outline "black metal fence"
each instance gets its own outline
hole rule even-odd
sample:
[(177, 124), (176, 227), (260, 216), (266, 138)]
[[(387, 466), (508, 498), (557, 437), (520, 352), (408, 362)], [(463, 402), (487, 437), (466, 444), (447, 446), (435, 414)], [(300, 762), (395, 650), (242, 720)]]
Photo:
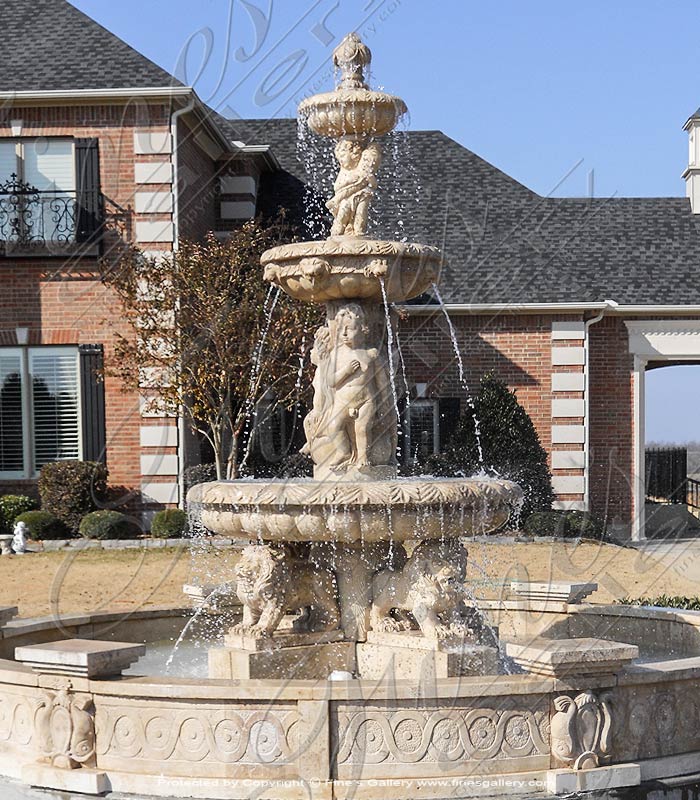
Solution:
[[(22, 181), (14, 173), (9, 180), (0, 183), (0, 243), (7, 254), (19, 254), (36, 251), (61, 252), (87, 240), (87, 234), (95, 235), (99, 231), (100, 219), (86, 220), (86, 193), (82, 192), (80, 197), (77, 191), (41, 191)], [(89, 204), (101, 209), (101, 195)], [(86, 221), (91, 230), (86, 232)], [(99, 211), (97, 217), (104, 217)]]
[(670, 447), (666, 448), (650, 448), (645, 450), (646, 464), (646, 497), (650, 500), (672, 503), (687, 503), (688, 480), (687, 473), (687, 448), (681, 447)]

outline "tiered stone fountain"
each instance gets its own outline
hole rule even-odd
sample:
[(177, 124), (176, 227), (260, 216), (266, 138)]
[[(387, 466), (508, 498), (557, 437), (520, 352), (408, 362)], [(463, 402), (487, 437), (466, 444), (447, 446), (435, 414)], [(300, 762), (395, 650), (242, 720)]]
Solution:
[[(403, 301), (422, 292), (436, 277), (441, 256), (434, 248), (367, 238), (367, 208), (375, 192), (381, 135), (391, 130), (405, 109), (402, 100), (367, 90), (362, 74), (371, 54), (353, 34), (334, 53), (343, 80), (334, 92), (305, 100), (300, 110), (315, 131), (334, 138), (341, 167), (329, 207), (336, 218), (330, 240), (277, 247), (263, 256), (267, 277), (299, 300), (326, 303), (328, 318), (315, 337), (314, 406), (306, 421), (307, 446), (316, 466), (314, 480), (216, 482), (193, 488), (189, 500), (201, 504), (204, 523), (214, 531), (248, 542), (235, 575), (243, 618), (209, 654), (210, 677), (122, 674), (145, 650), (143, 643), (183, 636), (183, 609), (90, 613), (12, 620), (17, 608), (0, 608), (0, 784), (67, 790), (79, 796), (105, 794), (235, 800), (253, 797), (324, 800), (565, 796), (596, 789), (595, 797), (656, 798), (664, 780), (672, 787), (664, 796), (681, 800), (696, 782), (700, 759), (700, 612), (586, 604), (583, 599), (596, 585), (512, 583), (512, 599), (480, 602), (519, 674), (497, 674), (494, 642), (479, 640), (479, 625), (462, 592), (467, 556), (461, 537), (498, 528), (521, 498), (517, 485), (504, 481), (396, 478), (395, 452), (397, 425), (388, 351), (384, 342), (383, 291), (390, 301)], [(196, 586), (187, 588), (201, 607), (237, 606)], [(632, 787), (627, 794), (599, 794), (614, 787)]]
[[(367, 235), (368, 209), (377, 192), (382, 136), (393, 130), (407, 109), (402, 99), (369, 89), (363, 77), (372, 55), (356, 34), (347, 35), (333, 54), (341, 79), (335, 91), (310, 97), (300, 105), (299, 113), (314, 133), (336, 139), (335, 152), (340, 168), (327, 206), (335, 217), (329, 239), (278, 246), (262, 254), (265, 277), (297, 300), (326, 305), (327, 321), (316, 333), (311, 359), (316, 366), (313, 408), (305, 420), (306, 450), (314, 462), (314, 480), (289, 481), (218, 481), (193, 487), (188, 500), (201, 506), (203, 524), (216, 533), (254, 542), (245, 550), (238, 571), (238, 593), (244, 605), (244, 620), (227, 636), (227, 652), (212, 652), (211, 676), (283, 677), (294, 662), (306, 657), (314, 677), (325, 677), (335, 668), (348, 668), (366, 678), (382, 668), (397, 648), (468, 653), (469, 659), (453, 659), (442, 677), (463, 672), (467, 663), (483, 670), (486, 647), (477, 643), (474, 615), (465, 604), (462, 589), (468, 555), (459, 537), (492, 531), (505, 523), (522, 496), (518, 486), (508, 481), (455, 478), (397, 479), (397, 406), (387, 340), (387, 303), (403, 302), (421, 294), (437, 280), (442, 257), (436, 248), (420, 244), (372, 239)], [(278, 629), (286, 611), (306, 608), (306, 617), (294, 621), (292, 631)], [(418, 540), (409, 559), (401, 542)]]

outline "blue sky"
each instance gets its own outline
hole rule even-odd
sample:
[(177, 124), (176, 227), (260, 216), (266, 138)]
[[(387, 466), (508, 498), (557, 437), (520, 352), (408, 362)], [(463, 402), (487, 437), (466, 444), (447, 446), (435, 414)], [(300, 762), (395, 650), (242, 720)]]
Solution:
[[(577, 4), (555, 0), (502, 0), (498, 4), (465, 0), (185, 0), (71, 0), (80, 8), (165, 68), (175, 71), (216, 107), (233, 109), (241, 116), (265, 117), (292, 114), (296, 99), (310, 84), (328, 74), (328, 59), (337, 39), (350, 29), (359, 28), (374, 51), (374, 82), (404, 97), (410, 106), (412, 128), (440, 129), (540, 193), (586, 195), (592, 171), (596, 195), (682, 195), (681, 173), (685, 165), (687, 146), (682, 124), (700, 104), (700, 75), (697, 34), (700, 12), (698, 0), (590, 0)], [(285, 91), (279, 91), (298, 71), (298, 77)]]
[(691, 441), (700, 443), (700, 416), (698, 412), (700, 405), (700, 365), (680, 365), (649, 370), (646, 374), (646, 441), (667, 444), (680, 444)]
[[(404, 97), (410, 108), (412, 129), (439, 129), (538, 192), (564, 196), (608, 196), (672, 196), (685, 194), (681, 175), (687, 160), (687, 138), (681, 126), (700, 103), (700, 4), (695, 0), (590, 0), (576, 4), (559, 0), (502, 0), (497, 4), (468, 0), (159, 0), (71, 0), (78, 7), (189, 85), (194, 85), (202, 99), (228, 116), (255, 117), (292, 116), (301, 96), (331, 88), (330, 53), (347, 31), (357, 29), (374, 52), (373, 84)], [(648, 439), (660, 441), (700, 440), (697, 410), (700, 393), (700, 367), (657, 370), (649, 374), (647, 399)]]

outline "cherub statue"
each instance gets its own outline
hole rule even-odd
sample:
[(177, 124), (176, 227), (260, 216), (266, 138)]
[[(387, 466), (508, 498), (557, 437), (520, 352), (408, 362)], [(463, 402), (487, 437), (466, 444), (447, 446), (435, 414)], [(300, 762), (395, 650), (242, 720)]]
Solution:
[(20, 521), (15, 524), (13, 532), (12, 547), (15, 554), (26, 554), (26, 540), (28, 535), (28, 531), (26, 523), (22, 521)]
[(381, 161), (381, 151), (378, 144), (372, 143), (364, 147), (360, 141), (351, 139), (343, 139), (336, 145), (335, 154), (341, 168), (334, 184), (334, 195), (326, 204), (335, 217), (331, 232), (332, 236), (348, 235), (355, 236), (362, 236), (366, 234), (369, 204), (377, 187), (376, 175)]
[(333, 391), (333, 403), (328, 424), (328, 432), (332, 439), (336, 432), (344, 432), (349, 439), (352, 451), (348, 463), (357, 466), (367, 466), (372, 464), (371, 451), (375, 443), (373, 431), (379, 411), (384, 409), (390, 395), (389, 376), (383, 359), (377, 348), (368, 348), (366, 342), (369, 331), (364, 310), (359, 304), (352, 303), (343, 307), (336, 316), (337, 346), (334, 352), (335, 360), (329, 382)]
[(304, 421), (306, 443), (300, 452), (310, 455), (316, 464), (332, 466), (348, 460), (351, 455), (351, 446), (347, 435), (342, 431), (337, 431), (335, 436), (330, 436), (329, 424), (333, 407), (333, 395), (330, 376), (333, 360), (331, 356), (333, 349), (332, 335), (328, 326), (322, 326), (316, 332), (310, 358), (316, 369), (312, 383), (314, 392), (313, 408)]
[(365, 311), (359, 303), (350, 303), (342, 307), (329, 324), (318, 329), (310, 359), (317, 366), (313, 381), (314, 395), (313, 409), (303, 421), (307, 442), (302, 451), (310, 455), (317, 466), (330, 471), (342, 470), (355, 466), (379, 465), (392, 463), (396, 448), (396, 440), (393, 434), (395, 413), (391, 392), (388, 368), (380, 351), (366, 345), (370, 331)]

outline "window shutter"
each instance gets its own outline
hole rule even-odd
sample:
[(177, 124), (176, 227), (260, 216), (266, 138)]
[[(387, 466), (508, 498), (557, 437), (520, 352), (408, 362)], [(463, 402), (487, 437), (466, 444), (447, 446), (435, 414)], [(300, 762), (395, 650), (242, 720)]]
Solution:
[(103, 360), (103, 345), (79, 345), (82, 412), (83, 459), (91, 461), (106, 462), (106, 427), (104, 383), (102, 379)]
[(22, 373), (21, 358), (19, 354), (0, 355), (0, 472), (22, 472), (24, 468), (22, 391)]
[(79, 404), (79, 389), (75, 349), (59, 353), (44, 351), (41, 347), (31, 351), (29, 364), (32, 386), (32, 401), (34, 444), (34, 465), (37, 470), (46, 463), (59, 460), (80, 458), (80, 434), (78, 414)]
[(439, 434), (439, 452), (444, 452), (450, 440), (456, 429), (459, 420), (460, 412), (460, 398), (440, 398), (438, 402), (438, 410), (439, 418), (438, 422)]
[(77, 191), (76, 230), (76, 237), (78, 242), (92, 244), (99, 242), (101, 236), (103, 215), (102, 210), (103, 206), (100, 182), (99, 143), (98, 139), (75, 139)]

